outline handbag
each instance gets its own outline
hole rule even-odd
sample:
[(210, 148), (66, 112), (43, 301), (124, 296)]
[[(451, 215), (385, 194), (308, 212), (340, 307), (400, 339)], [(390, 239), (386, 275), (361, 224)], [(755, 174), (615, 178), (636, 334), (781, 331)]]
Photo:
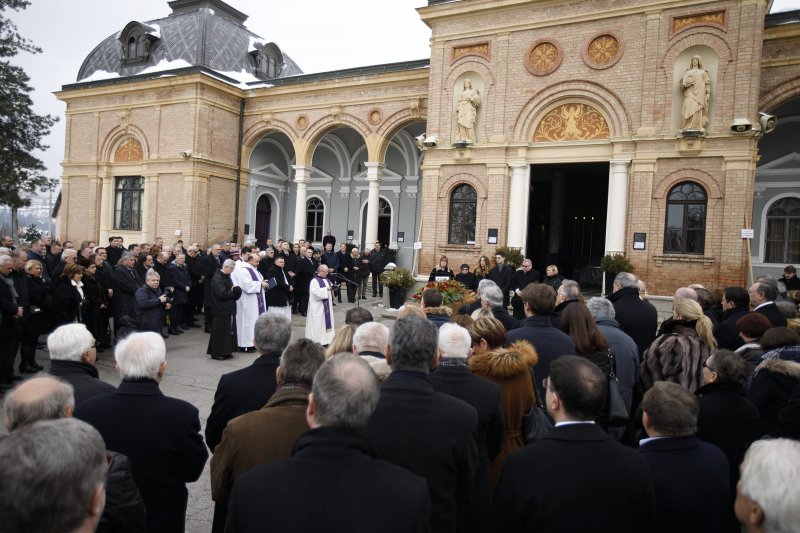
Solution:
[(610, 426), (624, 426), (628, 424), (630, 417), (628, 410), (625, 404), (620, 385), (616, 376), (615, 370), (616, 366), (613, 350), (610, 347), (608, 351), (609, 365), (609, 372), (607, 380), (608, 384), (608, 388), (606, 416), (606, 423)]
[(537, 392), (535, 375), (533, 369), (530, 368), (531, 377), (533, 385), (534, 394), (536, 398), (535, 404), (528, 413), (524, 414), (522, 418), (522, 426), (523, 438), (526, 444), (530, 444), (547, 436), (554, 427), (553, 421), (546, 412), (545, 408), (541, 401)]

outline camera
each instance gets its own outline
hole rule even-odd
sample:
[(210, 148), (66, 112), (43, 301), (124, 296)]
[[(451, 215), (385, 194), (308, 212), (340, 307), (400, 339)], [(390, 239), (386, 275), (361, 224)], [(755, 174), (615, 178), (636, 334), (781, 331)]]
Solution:
[(164, 288), (164, 294), (167, 298), (166, 302), (164, 303), (172, 303), (174, 300), (175, 288), (171, 286), (168, 286)]

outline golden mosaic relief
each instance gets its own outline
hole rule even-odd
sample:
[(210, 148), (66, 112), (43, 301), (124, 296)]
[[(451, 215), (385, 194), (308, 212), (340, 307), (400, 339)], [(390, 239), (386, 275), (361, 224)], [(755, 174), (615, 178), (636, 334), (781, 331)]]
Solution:
[(578, 103), (570, 103), (556, 107), (545, 115), (539, 123), (534, 134), (534, 142), (543, 142), (606, 139), (610, 136), (608, 125), (598, 110), (586, 104)]
[(549, 73), (557, 67), (559, 62), (559, 52), (557, 47), (551, 42), (546, 41), (540, 43), (533, 48), (529, 55), (529, 63), (533, 71), (537, 73)]
[(136, 139), (128, 138), (123, 141), (116, 149), (114, 159), (115, 162), (124, 162), (139, 161), (143, 159), (143, 149), (141, 144)]
[(692, 26), (713, 24), (714, 25), (725, 26), (725, 13), (724, 9), (719, 11), (683, 16), (672, 18), (672, 24), (671, 33), (675, 33)]
[(620, 50), (620, 43), (613, 35), (605, 34), (597, 37), (589, 44), (587, 54), (591, 61), (599, 65), (605, 65), (612, 62), (617, 56)]
[(489, 43), (479, 43), (481, 44), (476, 44), (461, 46), (457, 46), (453, 48), (451, 63), (462, 57), (469, 55), (475, 55), (489, 59)]

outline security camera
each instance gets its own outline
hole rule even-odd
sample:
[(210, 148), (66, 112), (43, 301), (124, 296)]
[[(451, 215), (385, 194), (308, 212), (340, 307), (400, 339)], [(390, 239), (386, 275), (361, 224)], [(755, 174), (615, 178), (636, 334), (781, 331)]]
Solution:
[(181, 151), (179, 154), (182, 159), (187, 159), (191, 157), (192, 155), (192, 150), (183, 150), (185, 151)]
[(752, 129), (752, 125), (748, 119), (744, 118), (738, 118), (734, 119), (731, 125), (731, 129), (732, 133), (738, 134), (749, 133)]
[(438, 140), (436, 136), (432, 136), (427, 136), (422, 142), (425, 147), (433, 147), (437, 146)]
[(763, 132), (768, 133), (774, 131), (777, 125), (777, 116), (767, 114), (760, 111), (759, 116), (759, 122)]
[(423, 145), (426, 137), (426, 133), (423, 133), (413, 139), (416, 145), (420, 150), (424, 149)]

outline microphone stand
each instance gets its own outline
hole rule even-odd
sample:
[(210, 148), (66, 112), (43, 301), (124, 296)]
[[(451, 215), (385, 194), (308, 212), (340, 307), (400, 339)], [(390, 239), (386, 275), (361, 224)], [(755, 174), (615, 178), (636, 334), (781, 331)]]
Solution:
[(343, 275), (337, 272), (333, 272), (328, 275), (333, 275), (338, 279), (348, 284), (356, 286), (356, 299), (357, 307), (360, 307), (360, 298), (358, 298), (358, 289), (360, 288), (360, 284), (354, 282), (348, 279)]

